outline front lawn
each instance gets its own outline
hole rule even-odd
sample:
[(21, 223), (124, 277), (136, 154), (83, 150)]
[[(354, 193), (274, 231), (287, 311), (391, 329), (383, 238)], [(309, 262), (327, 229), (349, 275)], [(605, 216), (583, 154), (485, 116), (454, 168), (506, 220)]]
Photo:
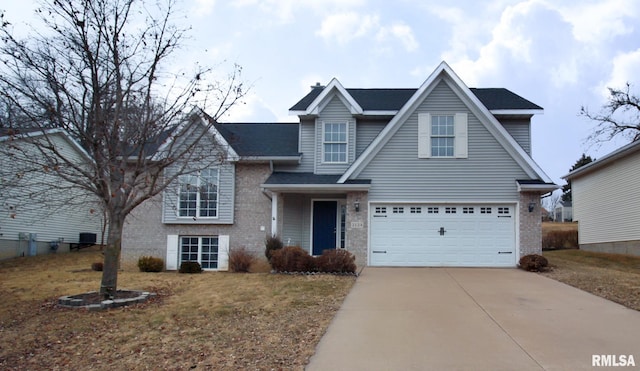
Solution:
[(102, 260), (99, 251), (86, 251), (13, 259), (0, 262), (0, 369), (92, 369), (117, 370), (170, 369), (223, 370), (252, 369), (303, 369), (321, 337), (355, 280), (352, 276), (293, 276), (262, 273), (243, 274), (206, 272), (199, 274), (120, 272), (119, 288), (152, 291), (161, 294), (155, 299), (142, 305), (96, 312), (58, 308), (55, 304), (59, 296), (97, 290), (102, 272), (90, 271), (91, 263)]
[(593, 294), (621, 304), (631, 309), (640, 310), (640, 257), (615, 254), (596, 253), (579, 250), (559, 250), (555, 251), (546, 251), (542, 254), (548, 259), (551, 267), (549, 271), (541, 274), (549, 277)]

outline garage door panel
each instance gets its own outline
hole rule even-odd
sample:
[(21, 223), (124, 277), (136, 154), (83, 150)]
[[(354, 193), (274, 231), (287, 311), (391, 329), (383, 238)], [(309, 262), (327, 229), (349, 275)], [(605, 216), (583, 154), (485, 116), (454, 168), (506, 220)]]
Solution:
[(371, 223), (371, 264), (383, 266), (515, 266), (515, 224), (512, 215), (515, 209), (513, 205), (445, 205), (417, 204), (397, 205), (373, 204)]

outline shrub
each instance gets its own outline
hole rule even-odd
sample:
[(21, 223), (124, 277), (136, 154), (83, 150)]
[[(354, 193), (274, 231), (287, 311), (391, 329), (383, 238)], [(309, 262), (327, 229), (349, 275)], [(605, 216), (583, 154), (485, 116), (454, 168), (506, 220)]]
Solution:
[(244, 247), (240, 247), (242, 248), (232, 249), (229, 254), (229, 267), (230, 271), (235, 272), (248, 272), (255, 259), (253, 255), (247, 251)]
[(103, 271), (103, 263), (101, 262), (94, 262), (93, 264), (92, 262), (91, 269), (94, 271)]
[(548, 265), (548, 260), (544, 256), (535, 254), (527, 255), (521, 257), (519, 263), (519, 267), (527, 271), (541, 271), (545, 269)]
[(310, 272), (315, 271), (315, 260), (308, 252), (301, 248), (296, 246), (287, 246), (273, 251), (270, 262), (273, 269), (278, 272)]
[(283, 243), (280, 238), (276, 235), (270, 235), (266, 237), (265, 242), (265, 255), (268, 260), (271, 261), (272, 255), (274, 251), (279, 250), (283, 248)]
[(544, 250), (565, 249), (578, 249), (578, 232), (574, 230), (569, 230), (565, 231), (559, 230), (557, 231), (551, 231), (544, 235), (542, 239), (542, 247)]
[(356, 269), (355, 256), (346, 250), (334, 249), (328, 249), (323, 251), (322, 255), (316, 258), (317, 267), (319, 272), (334, 273), (355, 273)]
[(164, 263), (163, 259), (155, 257), (149, 256), (141, 256), (138, 261), (138, 267), (141, 272), (161, 272), (164, 268)]
[(193, 261), (184, 261), (186, 262), (182, 262), (179, 269), (179, 273), (190, 273), (188, 274), (195, 273), (201, 273), (202, 271), (201, 265), (197, 262)]

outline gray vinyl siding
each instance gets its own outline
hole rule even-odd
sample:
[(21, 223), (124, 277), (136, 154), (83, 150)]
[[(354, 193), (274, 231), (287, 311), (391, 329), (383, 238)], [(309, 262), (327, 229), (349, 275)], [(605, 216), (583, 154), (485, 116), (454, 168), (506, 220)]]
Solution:
[(356, 158), (360, 156), (369, 145), (377, 136), (384, 128), (387, 124), (389, 120), (381, 121), (370, 121), (358, 120), (356, 126)]
[(499, 120), (502, 125), (507, 131), (525, 151), (527, 154), (531, 155), (531, 138), (530, 123), (530, 119), (511, 119), (499, 118)]
[(310, 252), (311, 244), (311, 210), (312, 200), (320, 200), (325, 199), (329, 200), (344, 199), (345, 195), (311, 194), (288, 194), (283, 195), (284, 199), (282, 234), (282, 240), (285, 245), (299, 246)]
[[(73, 186), (51, 172), (22, 170), (21, 152), (15, 151), (16, 158), (7, 159), (0, 151), (0, 162), (2, 166), (0, 178), (9, 179), (23, 171), (23, 175), (19, 181), (20, 187), (10, 187), (0, 192), (0, 206), (3, 210), (0, 214), (0, 250), (3, 245), (9, 246), (8, 241), (18, 241), (20, 233), (36, 233), (38, 242), (46, 242), (63, 239), (63, 243), (78, 243), (79, 233), (95, 233), (100, 243), (102, 216), (100, 203), (96, 196), (78, 188), (68, 188)], [(72, 162), (81, 163), (87, 160), (59, 133), (49, 136), (61, 154)], [(42, 156), (36, 148), (21, 141), (17, 141), (11, 144), (23, 148), (27, 156)], [(0, 257), (14, 256), (10, 250), (6, 256), (1, 250)], [(22, 241), (23, 246), (28, 242)]]
[[(440, 82), (431, 93), (401, 126), (395, 134), (371, 161), (358, 177), (364, 179), (371, 179), (372, 184), (368, 201), (517, 201), (519, 196), (516, 185), (516, 179), (528, 179), (526, 173), (513, 159), (477, 118), (464, 104), (445, 82)], [(463, 113), (468, 113), (468, 158), (460, 159), (418, 158), (418, 113), (446, 114)]]
[[(334, 96), (320, 114), (316, 121), (316, 126), (315, 171), (316, 174), (342, 174), (355, 159), (356, 127), (355, 121), (347, 108), (340, 99)], [(344, 123), (348, 123), (347, 133), (348, 137), (347, 150), (347, 163), (342, 164), (329, 164), (323, 162), (323, 123)]]
[(299, 150), (302, 154), (302, 158), (300, 164), (292, 165), (278, 165), (274, 167), (274, 171), (306, 172), (311, 173), (314, 171), (314, 166), (315, 160), (314, 155), (316, 144), (315, 119), (302, 119), (299, 128)]
[(640, 240), (640, 212), (640, 198), (635, 191), (640, 181), (640, 152), (636, 152), (594, 171), (572, 180), (573, 212), (574, 220), (578, 221), (579, 231), (579, 244), (586, 244), (608, 242)]
[[(303, 242), (307, 242), (307, 249), (308, 247), (308, 240), (309, 232), (304, 230), (308, 230), (310, 225), (309, 220), (309, 205), (304, 204), (304, 196), (297, 194), (283, 194), (284, 207), (283, 216), (282, 240), (285, 245), (304, 247)], [(304, 237), (306, 233), (307, 238)]]

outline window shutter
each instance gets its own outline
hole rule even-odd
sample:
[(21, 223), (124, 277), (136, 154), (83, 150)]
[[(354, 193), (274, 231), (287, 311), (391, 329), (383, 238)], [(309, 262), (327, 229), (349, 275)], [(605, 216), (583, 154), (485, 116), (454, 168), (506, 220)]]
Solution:
[(178, 270), (178, 235), (167, 235), (167, 240), (166, 265), (166, 270)]
[(431, 150), (430, 146), (431, 140), (430, 138), (431, 134), (431, 115), (428, 113), (422, 113), (418, 115), (418, 158), (431, 158)]
[(468, 136), (467, 132), (468, 128), (468, 122), (467, 113), (456, 113), (454, 120), (454, 128), (455, 138), (454, 149), (456, 158), (468, 158)]
[(227, 271), (228, 269), (229, 242), (229, 235), (218, 235), (218, 270)]

